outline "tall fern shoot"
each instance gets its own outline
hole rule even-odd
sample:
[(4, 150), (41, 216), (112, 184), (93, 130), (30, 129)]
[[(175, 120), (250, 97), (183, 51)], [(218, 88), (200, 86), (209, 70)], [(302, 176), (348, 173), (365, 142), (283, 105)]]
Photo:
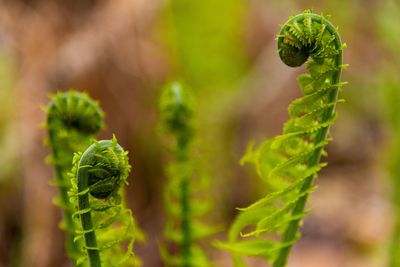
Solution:
[(167, 212), (167, 220), (164, 231), (164, 235), (168, 242), (160, 247), (161, 254), (166, 266), (185, 267), (197, 267), (210, 266), (206, 256), (196, 241), (204, 237), (213, 233), (212, 229), (200, 223), (196, 217), (205, 213), (209, 207), (206, 201), (199, 201), (193, 198), (193, 188), (197, 190), (201, 187), (198, 183), (194, 188), (192, 185), (194, 174), (194, 169), (195, 163), (190, 157), (190, 149), (194, 134), (193, 117), (193, 97), (190, 92), (181, 83), (176, 82), (167, 86), (161, 95), (160, 106), (162, 126), (163, 131), (173, 137), (175, 145), (172, 150), (175, 161), (170, 163), (168, 171), (169, 181), (166, 187), (164, 196), (165, 208)]
[(48, 137), (47, 142), (51, 150), (51, 154), (49, 158), (50, 162), (54, 165), (56, 176), (54, 182), (60, 193), (54, 202), (63, 210), (63, 220), (61, 224), (61, 228), (66, 231), (66, 251), (69, 257), (75, 261), (80, 253), (80, 243), (73, 241), (76, 229), (76, 226), (72, 219), (73, 207), (69, 200), (68, 193), (71, 187), (71, 185), (68, 174), (72, 166), (72, 158), (75, 151), (81, 151), (90, 144), (90, 140), (103, 128), (103, 113), (97, 102), (94, 101), (86, 94), (73, 91), (62, 93), (58, 93), (52, 97), (46, 109), (47, 117), (46, 127), (48, 132)]
[(136, 240), (143, 240), (143, 236), (134, 219), (131, 210), (124, 204), (124, 191), (123, 186), (127, 184), (127, 177), (131, 168), (128, 162), (127, 152), (119, 145), (115, 137), (111, 140), (104, 140), (96, 142), (88, 147), (83, 153), (76, 153), (73, 159), (73, 168), (71, 174), (72, 187), (70, 192), (72, 204), (77, 208), (73, 215), (79, 222), (80, 227), (76, 231), (75, 241), (84, 240), (84, 244), (78, 263), (84, 266), (96, 267), (127, 266), (140, 266), (140, 262), (133, 252), (133, 245)]
[(299, 227), (307, 212), (305, 208), (309, 194), (315, 189), (314, 180), (319, 170), (327, 164), (319, 162), (322, 155), (326, 155), (324, 148), (330, 139), (329, 128), (333, 123), (336, 116), (335, 107), (338, 102), (338, 94), (343, 84), (340, 80), (343, 67), (342, 60), (342, 51), (344, 46), (341, 42), (337, 29), (331, 23), (328, 17), (306, 11), (289, 19), (282, 27), (277, 37), (279, 55), (283, 63), (291, 67), (299, 67), (305, 62), (309, 73), (300, 75), (297, 80), (303, 96), (293, 101), (288, 108), (290, 118), (284, 125), (283, 134), (264, 142), (255, 149), (251, 144), (241, 162), (254, 164), (258, 174), (263, 180), (267, 182), (271, 193), (247, 207), (239, 209), (239, 214), (229, 230), (228, 242), (219, 246), (232, 252), (236, 266), (245, 266), (244, 256), (251, 256), (264, 258), (275, 267), (285, 267), (292, 246), (299, 238)]

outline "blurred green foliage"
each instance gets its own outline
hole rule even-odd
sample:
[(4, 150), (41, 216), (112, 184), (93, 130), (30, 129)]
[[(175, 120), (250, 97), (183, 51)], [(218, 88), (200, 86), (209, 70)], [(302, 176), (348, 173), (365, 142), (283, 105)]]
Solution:
[[(17, 121), (15, 120), (17, 113), (17, 109), (15, 108), (16, 98), (16, 94), (13, 88), (15, 86), (16, 74), (15, 58), (8, 51), (2, 51), (0, 46), (0, 144), (1, 148), (0, 157), (0, 165), (2, 166), (0, 169), (0, 184), (7, 181), (8, 178), (12, 178), (17, 171), (18, 167), (17, 161), (18, 153), (18, 148)], [(11, 183), (15, 185), (16, 179)]]
[(215, 1), (211, 0), (198, 1), (184, 0), (170, 0), (169, 4), (169, 16), (171, 24), (170, 33), (171, 38), (174, 38), (177, 60), (177, 75), (185, 78), (190, 85), (194, 87), (196, 91), (205, 90), (210, 94), (210, 90), (222, 90), (228, 88), (241, 77), (246, 66), (246, 59), (243, 49), (244, 41), (243, 37), (244, 33), (243, 17), (246, 6), (245, 2), (228, 0)]
[(387, 266), (392, 267), (400, 266), (400, 163), (400, 78), (399, 74), (400, 62), (400, 58), (398, 54), (398, 50), (400, 42), (400, 2), (392, 0), (388, 0), (381, 4), (376, 16), (377, 31), (384, 48), (388, 53), (388, 58), (384, 61), (375, 78), (375, 86), (380, 91), (382, 96), (384, 109), (383, 118), (386, 122), (390, 131), (390, 138), (386, 143), (388, 150), (386, 166), (387, 166), (391, 180), (391, 198), (393, 205), (393, 227), (391, 236), (389, 241)]
[[(209, 227), (200, 221), (198, 217), (202, 217), (209, 211), (211, 206), (210, 201), (206, 198), (198, 198), (197, 193), (208, 189), (202, 181), (202, 174), (197, 169), (197, 164), (198, 158), (191, 155), (192, 144), (195, 137), (196, 130), (193, 124), (194, 100), (192, 93), (185, 85), (179, 82), (174, 82), (164, 87), (160, 100), (161, 125), (164, 131), (174, 139), (174, 145), (169, 147), (174, 157), (174, 161), (167, 164), (167, 171), (169, 180), (164, 189), (164, 207), (167, 213), (167, 217), (164, 229), (164, 236), (166, 241), (160, 248), (160, 254), (166, 266), (199, 267), (209, 267), (211, 264), (206, 254), (198, 243), (215, 232), (214, 228)], [(179, 249), (177, 250), (172, 248), (175, 246)]]
[[(233, 126), (236, 119), (232, 115), (235, 107), (239, 105), (242, 97), (246, 92), (239, 85), (241, 81), (250, 67), (250, 62), (245, 49), (246, 45), (246, 17), (248, 9), (248, 4), (242, 1), (222, 0), (218, 1), (210, 0), (199, 1), (181, 0), (169, 0), (165, 10), (163, 28), (166, 34), (164, 41), (169, 46), (172, 66), (174, 66), (172, 77), (183, 81), (192, 89), (196, 99), (196, 115), (194, 122), (198, 127), (193, 150), (202, 155), (197, 164), (213, 177), (218, 177), (211, 180), (210, 194), (218, 199), (214, 201), (227, 210), (220, 188), (235, 175), (234, 169), (225, 167), (237, 163), (237, 159), (233, 157), (231, 144), (236, 136)], [(218, 207), (214, 210), (217, 214)]]

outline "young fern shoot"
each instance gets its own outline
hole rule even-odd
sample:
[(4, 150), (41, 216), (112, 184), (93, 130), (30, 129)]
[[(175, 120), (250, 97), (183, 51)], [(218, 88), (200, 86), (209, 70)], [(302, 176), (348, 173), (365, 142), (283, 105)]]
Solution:
[(290, 18), (283, 26), (277, 38), (279, 55), (283, 63), (291, 67), (299, 67), (305, 62), (309, 73), (298, 76), (298, 84), (304, 95), (291, 103), (288, 110), (291, 118), (286, 123), (283, 130), (283, 134), (264, 142), (255, 150), (250, 146), (242, 161), (253, 163), (260, 177), (267, 182), (272, 192), (265, 197), (245, 208), (241, 208), (239, 214), (230, 229), (227, 243), (219, 246), (232, 252), (236, 266), (245, 266), (242, 256), (254, 256), (261, 257), (270, 262), (275, 267), (281, 267), (285, 266), (292, 246), (300, 236), (298, 229), (302, 220), (307, 213), (305, 207), (309, 193), (315, 189), (314, 180), (319, 170), (327, 164), (320, 162), (321, 155), (325, 155), (324, 147), (329, 141), (329, 128), (333, 123), (336, 116), (335, 107), (338, 102), (338, 93), (343, 84), (340, 80), (343, 67), (342, 60), (342, 51), (345, 46), (341, 42), (337, 29), (331, 23), (328, 17), (306, 11)]
[(193, 167), (194, 163), (190, 158), (190, 147), (193, 137), (193, 96), (180, 83), (176, 82), (166, 86), (161, 97), (160, 104), (162, 127), (165, 132), (171, 134), (175, 140), (175, 145), (173, 152), (176, 161), (170, 164), (169, 169), (169, 181), (165, 191), (164, 197), (165, 207), (168, 216), (164, 232), (165, 237), (170, 245), (178, 246), (175, 253), (170, 252), (169, 247), (162, 245), (160, 248), (161, 254), (166, 266), (183, 267), (198, 267), (211, 266), (200, 246), (195, 243), (198, 240), (213, 233), (211, 229), (197, 221), (195, 217), (201, 215), (207, 211), (207, 203), (202, 202), (192, 199), (192, 185)]
[(58, 93), (52, 97), (46, 109), (47, 117), (46, 127), (48, 132), (48, 137), (47, 142), (51, 149), (50, 162), (54, 165), (56, 176), (54, 182), (60, 193), (54, 202), (63, 210), (63, 220), (61, 224), (61, 228), (66, 231), (66, 251), (69, 257), (75, 261), (80, 253), (80, 243), (73, 241), (75, 233), (76, 226), (72, 219), (73, 207), (69, 200), (68, 193), (71, 187), (71, 185), (68, 174), (72, 166), (71, 160), (75, 151), (81, 151), (90, 144), (90, 140), (103, 128), (103, 113), (97, 102), (93, 101), (87, 94), (81, 93), (74, 91), (70, 91), (65, 93)]
[(85, 244), (78, 263), (91, 267), (112, 266), (140, 266), (140, 262), (133, 252), (133, 247), (135, 240), (143, 240), (143, 236), (134, 219), (131, 210), (125, 207), (123, 198), (124, 194), (122, 186), (127, 184), (127, 177), (131, 168), (128, 162), (127, 152), (119, 145), (115, 137), (111, 140), (104, 140), (96, 142), (87, 148), (84, 153), (76, 153), (73, 159), (72, 180), (71, 199), (77, 210), (72, 216), (80, 220), (80, 227), (76, 232), (76, 240), (83, 239)]

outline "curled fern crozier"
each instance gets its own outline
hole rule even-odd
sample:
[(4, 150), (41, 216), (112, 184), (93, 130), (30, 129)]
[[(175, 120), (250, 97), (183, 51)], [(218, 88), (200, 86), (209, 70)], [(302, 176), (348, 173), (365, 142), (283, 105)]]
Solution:
[(55, 166), (56, 177), (54, 183), (60, 192), (55, 202), (63, 211), (63, 221), (60, 226), (66, 231), (66, 250), (69, 257), (75, 261), (79, 254), (80, 248), (79, 242), (73, 242), (76, 226), (72, 219), (73, 207), (69, 200), (68, 193), (71, 187), (71, 185), (68, 174), (72, 166), (72, 158), (75, 151), (81, 151), (90, 144), (90, 140), (103, 128), (103, 113), (97, 102), (91, 99), (87, 94), (74, 91), (70, 91), (63, 93), (60, 92), (51, 97), (50, 103), (46, 109), (47, 117), (46, 126), (48, 133), (48, 137), (47, 141), (51, 149), (50, 162)]
[(130, 171), (131, 167), (128, 162), (127, 152), (122, 149), (115, 138), (111, 140), (104, 140), (96, 142), (87, 148), (85, 152), (75, 154), (73, 161), (71, 198), (77, 208), (74, 217), (80, 220), (80, 227), (76, 232), (76, 240), (83, 239), (85, 244), (78, 263), (82, 263), (89, 262), (90, 267), (111, 266), (139, 266), (140, 262), (133, 252), (133, 247), (135, 240), (143, 240), (143, 236), (136, 223), (133, 217), (130, 209), (126, 208), (123, 200), (124, 192), (122, 186), (127, 184), (127, 177)]
[(246, 266), (242, 256), (261, 257), (270, 262), (275, 267), (285, 267), (291, 247), (299, 237), (298, 229), (302, 220), (307, 213), (305, 206), (309, 193), (314, 190), (314, 179), (318, 171), (327, 164), (320, 162), (321, 155), (325, 154), (324, 148), (329, 140), (329, 128), (333, 123), (336, 116), (335, 107), (338, 102), (338, 94), (344, 83), (340, 82), (342, 69), (346, 66), (342, 65), (342, 51), (344, 46), (341, 42), (337, 29), (331, 23), (328, 17), (306, 11), (291, 18), (283, 25), (277, 38), (279, 55), (283, 63), (291, 67), (297, 67), (306, 62), (309, 73), (298, 76), (298, 84), (304, 95), (291, 103), (288, 109), (290, 118), (285, 124), (282, 134), (270, 140), (266, 140), (256, 149), (251, 145), (242, 160), (243, 163), (253, 163), (259, 176), (267, 183), (271, 193), (246, 208), (241, 208), (239, 214), (230, 229), (227, 243), (219, 244), (223, 248), (232, 252), (236, 266)]

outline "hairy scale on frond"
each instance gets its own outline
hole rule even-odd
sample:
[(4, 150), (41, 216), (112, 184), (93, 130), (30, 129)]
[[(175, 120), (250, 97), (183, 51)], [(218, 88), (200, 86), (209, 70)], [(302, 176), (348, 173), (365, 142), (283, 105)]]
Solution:
[(277, 39), (279, 56), (284, 63), (291, 67), (297, 67), (306, 62), (309, 73), (300, 75), (297, 80), (303, 96), (291, 103), (288, 110), (290, 118), (284, 125), (283, 134), (272, 139), (265, 141), (255, 150), (252, 142), (243, 158), (242, 163), (253, 163), (259, 176), (267, 183), (271, 193), (248, 207), (241, 209), (239, 214), (230, 229), (227, 243), (217, 243), (220, 247), (232, 252), (236, 266), (246, 266), (242, 256), (259, 256), (272, 263), (274, 267), (285, 267), (291, 247), (299, 239), (298, 229), (302, 220), (307, 213), (305, 206), (309, 194), (315, 189), (314, 180), (318, 171), (327, 164), (320, 163), (320, 156), (326, 154), (324, 148), (329, 140), (329, 126), (333, 124), (336, 114), (335, 109), (340, 88), (345, 84), (340, 81), (341, 71), (346, 66), (342, 64), (342, 51), (345, 46), (342, 44), (336, 28), (329, 22), (328, 17), (306, 11), (300, 14), (290, 18), (282, 27)]
[(92, 267), (109, 266), (140, 266), (140, 261), (133, 252), (133, 245), (136, 240), (143, 241), (144, 237), (137, 225), (130, 209), (124, 204), (124, 185), (127, 185), (127, 178), (131, 168), (128, 162), (127, 152), (119, 145), (115, 137), (111, 140), (97, 141), (86, 149), (84, 153), (76, 153), (73, 159), (73, 168), (70, 174), (72, 185), (70, 193), (71, 201), (77, 207), (73, 215), (75, 219), (80, 221), (80, 226), (76, 231), (75, 241), (84, 240), (84, 244), (78, 263)]
[(81, 244), (73, 241), (75, 233), (76, 226), (72, 220), (73, 207), (70, 202), (67, 194), (71, 187), (71, 183), (67, 174), (71, 169), (72, 165), (71, 162), (74, 152), (82, 150), (90, 144), (90, 140), (103, 128), (103, 119), (104, 115), (97, 102), (93, 100), (86, 94), (71, 90), (65, 93), (60, 92), (52, 96), (46, 109), (47, 117), (46, 126), (48, 133), (47, 142), (51, 149), (50, 162), (55, 166), (56, 177), (53, 181), (54, 185), (58, 187), (59, 191), (59, 196), (55, 199), (55, 203), (62, 209), (64, 214), (61, 228), (66, 231), (66, 251), (69, 257), (74, 260), (75, 265), (80, 250)]

